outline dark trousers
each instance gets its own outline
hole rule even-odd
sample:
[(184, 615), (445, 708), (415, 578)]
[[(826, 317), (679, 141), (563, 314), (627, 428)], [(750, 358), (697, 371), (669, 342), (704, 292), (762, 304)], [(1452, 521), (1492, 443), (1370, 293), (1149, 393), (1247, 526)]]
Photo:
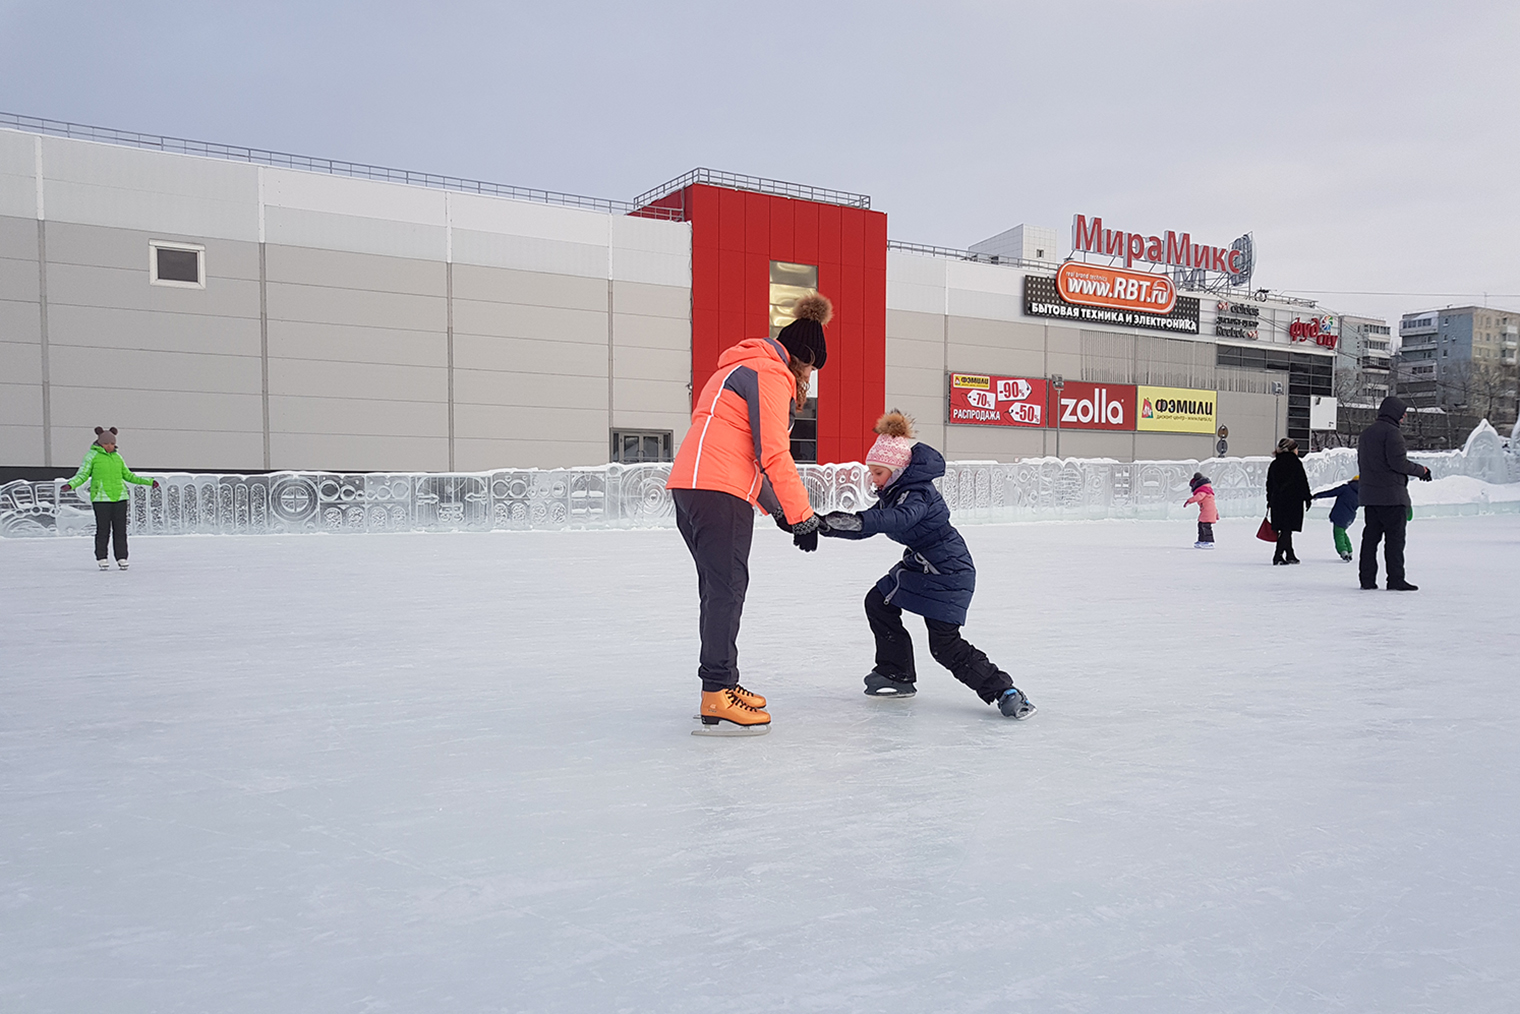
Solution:
[(128, 556), (127, 538), (128, 500), (114, 501), (96, 501), (92, 504), (96, 520), (95, 549), (95, 559), (106, 560), (109, 543), (114, 538), (116, 560), (126, 560)]
[(1360, 583), (1364, 586), (1376, 585), (1378, 569), (1377, 553), (1379, 541), (1386, 539), (1385, 552), (1388, 581), (1394, 585), (1405, 581), (1405, 563), (1404, 556), (1408, 508), (1402, 505), (1367, 505), (1363, 507), (1364, 521), (1359, 560)]
[(1214, 543), (1213, 527), (1213, 523), (1200, 521), (1198, 524), (1198, 536), (1197, 541), (1203, 543)]
[(1293, 533), (1290, 529), (1278, 532), (1274, 559), (1296, 559), (1292, 539)]
[[(959, 625), (925, 617), (931, 656), (986, 702), (991, 703), (1014, 684), (1009, 675), (1001, 670), (983, 653), (961, 637)], [(876, 642), (875, 669), (884, 675), (911, 682), (917, 681), (912, 640), (902, 621), (902, 609), (888, 602), (874, 586), (865, 598), (865, 611)]]
[(678, 528), (686, 542), (697, 568), (700, 608), (700, 641), (699, 674), (704, 692), (736, 686), (739, 680), (737, 639), (749, 577), (747, 564), (755, 522), (754, 508), (746, 501), (722, 491), (677, 489), (672, 491)]

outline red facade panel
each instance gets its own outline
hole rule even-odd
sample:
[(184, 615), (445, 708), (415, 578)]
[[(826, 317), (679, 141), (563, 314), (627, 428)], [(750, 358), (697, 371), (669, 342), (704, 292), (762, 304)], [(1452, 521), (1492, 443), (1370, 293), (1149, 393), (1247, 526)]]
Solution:
[(830, 350), (828, 364), (819, 374), (818, 450), (820, 462), (860, 460), (871, 443), (870, 428), (885, 405), (885, 305), (886, 215), (876, 212), (697, 184), (686, 189), (681, 201), (692, 224), (693, 390), (699, 391), (714, 370), (721, 350), (746, 338), (768, 335), (771, 260), (817, 265), (820, 291), (833, 301), (836, 315), (826, 329)]

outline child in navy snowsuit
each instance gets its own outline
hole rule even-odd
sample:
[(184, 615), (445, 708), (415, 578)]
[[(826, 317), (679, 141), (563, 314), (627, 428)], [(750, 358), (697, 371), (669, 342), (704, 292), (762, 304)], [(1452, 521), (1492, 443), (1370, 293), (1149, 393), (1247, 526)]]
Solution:
[(878, 504), (860, 513), (836, 512), (824, 516), (822, 535), (860, 540), (879, 533), (906, 546), (903, 558), (867, 594), (864, 607), (876, 642), (875, 668), (864, 678), (867, 696), (905, 698), (917, 693), (912, 640), (901, 619), (904, 610), (923, 615), (928, 629), (930, 655), (989, 704), (996, 703), (1004, 716), (1024, 720), (1036, 711), (1025, 694), (1014, 686), (1011, 677), (959, 635), (975, 588), (975, 566), (963, 538), (951, 524), (948, 507), (932, 481), (945, 473), (945, 460), (936, 450), (912, 439), (911, 421), (900, 413), (890, 412), (876, 423), (877, 440), (865, 458), (878, 491)]
[(1351, 561), (1353, 557), (1351, 544), (1347, 530), (1355, 519), (1359, 504), (1359, 475), (1345, 483), (1313, 495), (1313, 499), (1334, 497), (1335, 501), (1331, 508), (1330, 515), (1336, 549), (1343, 561)]

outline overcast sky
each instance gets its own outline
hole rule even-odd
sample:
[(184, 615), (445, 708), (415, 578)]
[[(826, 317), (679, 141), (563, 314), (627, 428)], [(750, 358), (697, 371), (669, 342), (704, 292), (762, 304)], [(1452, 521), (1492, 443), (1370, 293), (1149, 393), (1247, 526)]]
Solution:
[(280, 150), (626, 200), (697, 165), (869, 194), (896, 239), (962, 248), (1021, 222), (1054, 226), (1068, 250), (1073, 213), (1102, 216), (1109, 227), (1144, 233), (1190, 230), (1195, 241), (1223, 245), (1252, 230), (1259, 250), (1256, 284), (1320, 297), (1333, 310), (1388, 315), (1469, 300), (1520, 309), (1520, 3), (1399, 3), (1165, 0), (1120, 2), (752, 3), (85, 3), (0, 0), (0, 111)]

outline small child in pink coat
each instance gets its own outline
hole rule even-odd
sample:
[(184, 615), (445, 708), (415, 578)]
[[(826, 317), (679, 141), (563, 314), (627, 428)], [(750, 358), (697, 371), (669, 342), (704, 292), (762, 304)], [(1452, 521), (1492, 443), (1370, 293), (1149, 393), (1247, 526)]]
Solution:
[(1199, 507), (1198, 537), (1194, 548), (1211, 550), (1215, 548), (1213, 533), (1213, 523), (1220, 520), (1214, 493), (1209, 478), (1196, 471), (1189, 483), (1194, 495), (1186, 501), (1185, 506), (1197, 503)]

